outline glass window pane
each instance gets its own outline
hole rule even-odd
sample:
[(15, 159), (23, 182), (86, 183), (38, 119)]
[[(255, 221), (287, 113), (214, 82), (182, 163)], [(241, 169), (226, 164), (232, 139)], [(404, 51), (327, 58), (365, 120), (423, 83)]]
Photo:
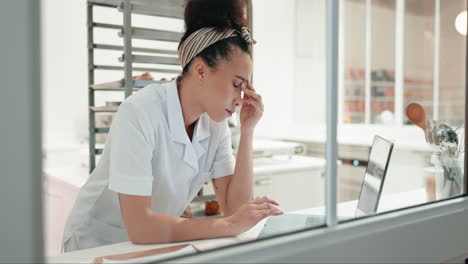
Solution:
[[(434, 28), (435, 22), (435, 1), (429, 1), (407, 0), (405, 4), (405, 33), (404, 54), (405, 71), (404, 90), (404, 107), (410, 103), (417, 102), (424, 106), (427, 116), (433, 116), (434, 64), (434, 52), (435, 32)], [(398, 111), (403, 111), (404, 123), (409, 124), (408, 118), (404, 112), (405, 108)]]
[(343, 122), (357, 124), (365, 122), (365, 70), (366, 38), (366, 0), (355, 0), (351, 1), (343, 1), (341, 9), (344, 14), (343, 30), (342, 36), (345, 44), (343, 48), (344, 64), (344, 93)]
[(441, 30), (440, 43), (440, 65), (439, 69), (440, 79), (439, 85), (440, 89), (439, 109), (439, 120), (454, 126), (458, 126), (464, 124), (465, 87), (466, 70), (465, 65), (466, 51), (465, 47), (466, 43), (466, 15), (464, 26), (465, 32), (465, 36), (459, 33), (454, 25), (457, 18), (466, 8), (466, 1), (462, 0), (442, 0), (440, 8), (440, 26)]
[[(338, 132), (338, 217), (340, 221), (352, 218), (373, 210), (378, 202), (376, 213), (457, 195), (462, 182), (451, 179), (463, 175), (461, 164), (464, 155), (434, 155), (421, 129), (410, 124), (405, 109), (395, 109), (397, 100), (402, 100), (404, 106), (412, 102), (422, 104), (429, 120), (435, 119), (455, 128), (464, 122), (466, 37), (455, 30), (455, 19), (466, 7), (465, 0), (440, 0), (440, 38), (436, 40), (436, 0), (340, 0), (342, 55), (339, 68), (343, 86), (341, 106), (343, 121)], [(263, 218), (216, 245), (223, 246), (325, 225), (325, 155), (326, 131), (325, 127), (326, 61), (326, 0), (254, 0), (253, 5), (253, 38), (259, 43), (255, 46), (253, 60), (253, 85), (262, 98), (265, 110), (252, 138), (253, 172), (252, 179), (243, 171), (232, 177), (241, 177), (243, 186), (252, 189), (254, 197), (267, 196), (280, 203), (279, 207), (288, 213), (280, 217)], [(46, 219), (48, 239), (48, 255), (60, 253), (64, 224), (80, 189), (88, 178), (88, 98), (86, 45), (74, 39), (86, 40), (86, 23), (74, 23), (74, 31), (59, 30), (66, 35), (54, 34), (64, 18), (56, 9), (43, 8), (45, 16), (50, 18), (43, 29), (46, 34), (45, 50), (52, 55), (58, 40), (71, 39), (65, 45), (78, 52), (62, 65), (48, 63), (44, 72), (47, 88), (44, 93), (47, 104), (44, 133), (49, 142), (46, 147), (45, 170), (47, 175)], [(182, 210), (171, 212), (172, 207), (161, 209), (158, 213), (202, 219), (223, 218), (230, 208), (222, 205), (211, 177), (214, 170), (210, 170), (216, 155), (210, 161), (199, 148), (205, 143), (201, 142), (193, 147), (205, 169), (196, 175), (180, 159), (172, 158), (184, 171), (176, 176), (187, 177), (174, 192), (167, 195), (177, 201), (173, 206)], [(405, 3), (404, 46), (404, 75), (403, 98), (396, 98), (395, 78), (397, 49), (397, 3)], [(240, 109), (225, 120), (231, 132), (231, 142), (224, 140), (224, 160), (229, 162), (230, 149), (237, 159), (241, 143), (250, 150), (250, 145), (241, 140)], [(54, 82), (57, 73), (71, 65), (81, 65), (74, 74), (81, 82), (72, 83), (69, 90), (63, 90), (63, 82)], [(104, 92), (91, 97), (97, 106), (124, 101), (122, 91)], [(123, 65), (116, 59), (122, 52), (95, 50), (94, 64)], [(105, 147), (107, 129), (113, 121), (113, 115), (96, 115), (95, 125), (102, 129), (95, 141)], [(76, 111), (73, 116), (57, 115), (63, 108), (63, 103), (57, 95), (64, 95), (74, 90)], [(122, 23), (121, 12), (98, 6), (95, 13), (105, 19), (96, 21), (115, 24)], [(95, 30), (95, 41), (111, 45), (122, 45), (121, 40), (108, 30)], [(122, 71), (96, 71), (94, 83), (117, 81), (122, 78)], [(104, 214), (107, 209), (90, 212), (113, 217), (108, 225), (125, 230), (120, 211)], [(373, 139), (377, 135), (393, 141), (394, 146), (381, 192), (377, 190), (386, 168), (391, 145), (385, 140)], [(151, 27), (159, 23), (142, 16), (134, 20), (137, 26)], [(157, 42), (142, 40), (133, 42), (137, 46), (159, 49)], [(176, 77), (176, 74), (155, 73), (155, 79)], [(402, 124), (396, 123), (395, 113), (405, 113)], [(115, 209), (120, 205), (115, 195), (110, 198)], [(102, 208), (108, 196), (99, 196)], [(125, 232), (122, 241), (113, 240), (113, 239), (101, 244), (126, 241)], [(196, 199), (187, 198), (200, 190)], [(60, 130), (49, 124), (61, 124)], [(77, 146), (68, 151), (66, 146)], [(156, 193), (153, 202), (159, 198)], [(85, 6), (81, 6), (84, 15)]]
[[(298, 0), (294, 1), (274, 0), (280, 6), (270, 9), (271, 0), (257, 1), (253, 5), (258, 12), (255, 22), (258, 45), (255, 50), (254, 59), (254, 81), (262, 95), (266, 111), (257, 131), (254, 146), (258, 146), (259, 156), (254, 161), (259, 170), (255, 176), (255, 185), (256, 195), (268, 195), (279, 202), (281, 207), (287, 214), (270, 218), (265, 229), (260, 232), (260, 238), (307, 228), (322, 226), (324, 222), (324, 180), (323, 173), (324, 167), (323, 146), (312, 147), (306, 142), (299, 140), (310, 131), (311, 125), (317, 127), (325, 123), (325, 2), (321, 0)], [(288, 147), (292, 146), (305, 147), (305, 151), (292, 156), (286, 155)], [(280, 27), (288, 31), (288, 35), (277, 42), (277, 31)], [(271, 65), (282, 65), (278, 74), (272, 77)], [(284, 18), (280, 20), (270, 20), (272, 10)], [(318, 215), (306, 224), (305, 220), (309, 214)], [(265, 172), (264, 168), (277, 168), (273, 171)], [(293, 7), (293, 17), (288, 15)], [(261, 11), (269, 8), (268, 14)], [(265, 152), (261, 155), (261, 148), (265, 148)], [(272, 52), (278, 55), (272, 57)]]
[(372, 8), (371, 31), (372, 50), (371, 59), (371, 123), (378, 124), (390, 124), (394, 121), (395, 87), (394, 79), (395, 65), (395, 28), (396, 0), (378, 0), (376, 1), (371, 1)]
[[(462, 190), (464, 136), (463, 131), (465, 99), (466, 57), (466, 36), (457, 31), (455, 23), (457, 16), (466, 9), (466, 1), (436, 0), (421, 1), (415, 0), (398, 1), (394, 0), (376, 1), (359, 1), (349, 0), (344, 5), (346, 16), (353, 16), (351, 6), (358, 4), (371, 8), (371, 25), (364, 24), (362, 28), (352, 27), (351, 18), (347, 17), (343, 26), (346, 36), (362, 33), (367, 26), (371, 28), (371, 44), (363, 54), (361, 65), (365, 65), (364, 60), (371, 60), (370, 108), (370, 124), (360, 121), (361, 126), (342, 126), (338, 134), (340, 161), (338, 191), (338, 213), (347, 211), (352, 204), (356, 208), (358, 201), (364, 205), (372, 205), (369, 194), (374, 194), (379, 181), (375, 175), (381, 175), (385, 158), (381, 148), (380, 154), (372, 158), (376, 146), (372, 141), (375, 135), (381, 136), (394, 142), (394, 146), (381, 192), (381, 196), (376, 213), (460, 195)], [(418, 103), (425, 110), (427, 130), (423, 130), (413, 125), (403, 127), (403, 124), (412, 124), (406, 114), (406, 106), (410, 103)], [(396, 84), (397, 56), (403, 56), (403, 85), (402, 98), (396, 98)], [(344, 69), (348, 70), (350, 51), (361, 39), (344, 37)], [(346, 71), (344, 76), (345, 84), (344, 116), (346, 117), (346, 97), (350, 90), (347, 84), (353, 75)], [(400, 38), (404, 40), (401, 54), (397, 49), (397, 41)], [(403, 114), (402, 124), (396, 122), (394, 113)], [(398, 18), (404, 16), (403, 28), (398, 28)], [(394, 109), (402, 99), (402, 109)], [(404, 8), (400, 9), (399, 3), (404, 3)], [(378, 124), (390, 124), (387, 126), (378, 126)], [(345, 118), (344, 123), (352, 123)], [(440, 10), (436, 5), (440, 1)], [(440, 24), (436, 23), (440, 16)]]

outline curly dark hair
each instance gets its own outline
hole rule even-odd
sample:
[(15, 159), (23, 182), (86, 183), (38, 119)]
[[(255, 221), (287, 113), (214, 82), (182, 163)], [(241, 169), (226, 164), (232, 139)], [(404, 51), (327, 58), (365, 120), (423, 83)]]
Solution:
[[(184, 17), (186, 30), (178, 46), (193, 33), (198, 30), (205, 27), (213, 27), (221, 31), (234, 28), (238, 30), (242, 27), (247, 25), (247, 0), (187, 0), (185, 3), (185, 10)], [(221, 40), (208, 47), (195, 57), (199, 57), (205, 61), (209, 67), (216, 69), (220, 60), (229, 60), (233, 47), (238, 47), (244, 52), (252, 56), (249, 46), (241, 36), (236, 36)], [(183, 69), (183, 75), (186, 75), (193, 59)]]

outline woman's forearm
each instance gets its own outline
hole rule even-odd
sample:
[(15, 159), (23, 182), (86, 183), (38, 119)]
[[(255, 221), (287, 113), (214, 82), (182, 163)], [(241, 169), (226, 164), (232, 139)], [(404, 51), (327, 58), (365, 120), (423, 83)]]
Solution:
[[(236, 161), (235, 171), (228, 188), (226, 198), (227, 206), (230, 212), (235, 212), (241, 205), (250, 201), (253, 196), (253, 148), (252, 144), (253, 138), (253, 131), (242, 131)], [(225, 212), (229, 216), (229, 212)]]
[(149, 244), (170, 243), (175, 242), (226, 237), (235, 235), (232, 231), (229, 223), (225, 218), (211, 219), (189, 219), (159, 214), (150, 211), (145, 217), (140, 218), (141, 222), (132, 229), (127, 229), (130, 241), (136, 244)]

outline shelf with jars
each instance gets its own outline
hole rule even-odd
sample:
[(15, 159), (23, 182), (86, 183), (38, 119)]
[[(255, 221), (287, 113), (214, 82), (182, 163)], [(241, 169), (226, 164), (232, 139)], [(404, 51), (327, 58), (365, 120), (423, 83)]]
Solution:
[[(393, 119), (395, 111), (396, 98), (395, 97), (395, 74), (393, 70), (383, 69), (371, 71), (370, 86), (369, 110), (371, 123), (375, 124), (384, 123), (394, 123)], [(366, 109), (366, 89), (365, 70), (350, 68), (346, 71), (344, 80), (343, 113), (343, 123), (365, 123)], [(416, 101), (427, 107), (430, 113), (432, 113), (433, 95), (433, 84), (432, 80), (427, 80), (407, 77), (404, 81), (404, 86), (403, 101), (404, 105)], [(407, 119), (403, 122), (407, 125)], [(402, 108), (397, 111), (403, 111)]]

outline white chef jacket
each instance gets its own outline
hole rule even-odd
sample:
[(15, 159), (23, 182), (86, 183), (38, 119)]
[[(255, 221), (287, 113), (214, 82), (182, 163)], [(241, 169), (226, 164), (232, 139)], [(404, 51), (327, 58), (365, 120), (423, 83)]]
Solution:
[(157, 213), (175, 216), (180, 216), (205, 182), (211, 179), (218, 178), (233, 174), (235, 163), (231, 146), (231, 134), (226, 122), (213, 122), (206, 113), (202, 114), (195, 126), (191, 142), (186, 132), (177, 87), (177, 81), (164, 84), (153, 84), (148, 86), (126, 99), (121, 105), (113, 121), (104, 151), (98, 165), (80, 191), (65, 228), (63, 240), (65, 251), (78, 250), (126, 241), (128, 237), (122, 218), (119, 204), (118, 193), (152, 197), (152, 209)]

